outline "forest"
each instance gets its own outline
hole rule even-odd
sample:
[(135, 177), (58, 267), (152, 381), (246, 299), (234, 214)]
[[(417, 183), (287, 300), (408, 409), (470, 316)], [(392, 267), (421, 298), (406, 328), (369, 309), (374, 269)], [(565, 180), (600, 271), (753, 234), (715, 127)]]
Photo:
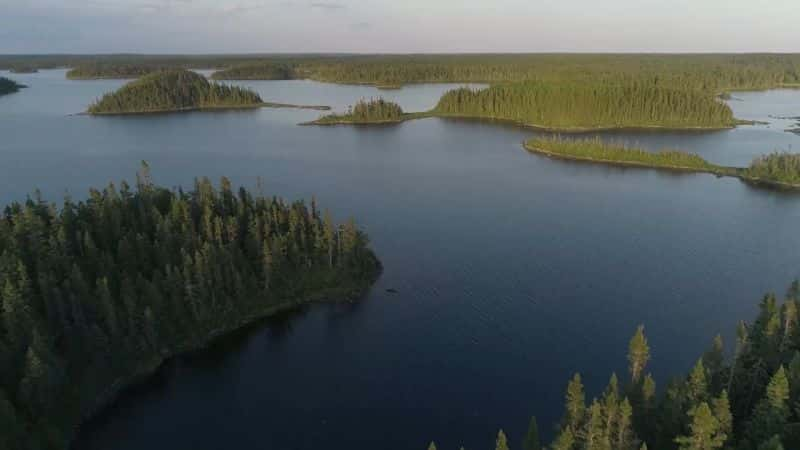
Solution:
[(159, 68), (209, 68), (226, 69), (238, 66), (255, 66), (267, 64), (288, 65), (303, 77), (320, 81), (355, 84), (394, 85), (429, 82), (472, 82), (495, 83), (518, 81), (544, 81), (599, 82), (607, 81), (648, 83), (662, 87), (698, 90), (713, 94), (731, 90), (772, 88), (782, 86), (800, 86), (800, 55), (792, 54), (524, 54), (422, 55), (285, 55), (263, 54), (234, 55), (6, 55), (0, 56), (0, 70), (22, 65), (38, 68), (93, 66), (147, 66)]
[(216, 188), (208, 179), (197, 179), (191, 191), (165, 189), (154, 184), (147, 163), (143, 163), (134, 186), (110, 184), (102, 190), (91, 189), (85, 202), (66, 197), (59, 207), (42, 199), (38, 193), (22, 203), (11, 203), (0, 216), (0, 312), (0, 448), (8, 450), (65, 449), (79, 423), (107, 403), (130, 380), (153, 371), (167, 358), (184, 351), (201, 347), (211, 338), (269, 314), (307, 302), (357, 299), (374, 281), (382, 268), (369, 247), (368, 237), (351, 220), (340, 226), (312, 200), (309, 208), (303, 201), (288, 203), (279, 198), (256, 195), (241, 187), (236, 191), (225, 177)]
[(348, 108), (347, 112), (343, 114), (334, 114), (326, 115), (311, 123), (320, 125), (331, 124), (362, 124), (399, 122), (403, 120), (404, 116), (402, 108), (395, 103), (387, 101), (382, 98), (366, 100), (363, 99)]
[(793, 184), (800, 184), (800, 154), (794, 154), (783, 152), (774, 152), (772, 153), (755, 158), (747, 170), (748, 175), (754, 178), (770, 180)]
[(107, 94), (88, 107), (88, 114), (121, 114), (223, 108), (235, 108), (259, 106), (264, 103), (259, 95), (251, 90), (210, 82), (204, 77), (188, 70), (175, 69), (156, 72), (129, 83), (115, 92)]
[(528, 82), (498, 84), (485, 89), (460, 88), (444, 94), (433, 111), (439, 115), (484, 118), (513, 121), (521, 124), (551, 129), (585, 129), (653, 127), (676, 128), (718, 128), (731, 127), (736, 123), (730, 108), (707, 92), (687, 89), (662, 88), (651, 83), (582, 83), (526, 81)]
[(213, 73), (211, 78), (217, 80), (287, 80), (296, 78), (294, 70), (292, 67), (286, 64), (270, 63), (260, 63), (256, 64), (239, 65)]
[[(547, 448), (551, 450), (767, 450), (788, 450), (800, 448), (800, 328), (798, 312), (800, 305), (800, 282), (794, 281), (781, 304), (775, 294), (766, 294), (759, 304), (759, 312), (753, 323), (739, 322), (732, 351), (725, 350), (722, 337), (717, 335), (706, 352), (699, 356), (689, 374), (670, 380), (658, 395), (656, 382), (647, 369), (651, 354), (644, 327), (639, 326), (629, 343), (627, 357), (629, 372), (623, 379), (612, 373), (606, 389), (593, 395), (585, 391), (580, 374), (575, 374), (566, 387), (563, 416), (555, 439)], [(523, 450), (543, 450), (537, 421), (532, 417), (528, 433), (521, 440)], [(497, 439), (496, 450), (514, 449), (501, 429)]]
[(166, 69), (166, 67), (125, 64), (118, 65), (108, 64), (95, 64), (93, 65), (85, 65), (79, 66), (68, 71), (66, 75), (67, 79), (80, 80), (103, 79), (134, 79), (157, 71)]
[(9, 69), (9, 72), (15, 74), (26, 74), (37, 73), (38, 69), (34, 67), (24, 66), (16, 66)]
[(26, 87), (10, 79), (4, 77), (0, 77), (0, 96), (17, 92), (22, 88)]

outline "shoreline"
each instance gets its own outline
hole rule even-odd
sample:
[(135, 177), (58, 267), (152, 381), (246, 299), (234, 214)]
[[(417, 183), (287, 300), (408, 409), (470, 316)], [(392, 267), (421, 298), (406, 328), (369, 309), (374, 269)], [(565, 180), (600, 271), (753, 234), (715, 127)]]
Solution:
[(726, 177), (736, 178), (746, 183), (778, 190), (795, 191), (800, 191), (800, 183), (791, 183), (746, 176), (746, 168), (723, 166), (715, 166), (707, 168), (702, 168), (683, 166), (655, 165), (636, 161), (610, 160), (565, 154), (551, 151), (532, 146), (525, 142), (522, 147), (530, 153), (541, 155), (553, 159), (578, 162), (590, 164), (658, 170), (687, 173), (698, 173), (714, 175), (719, 178)]
[(303, 299), (290, 300), (260, 309), (242, 317), (231, 324), (210, 331), (204, 336), (171, 349), (163, 349), (160, 355), (138, 365), (134, 373), (118, 377), (92, 401), (80, 411), (79, 416), (72, 433), (66, 440), (66, 449), (71, 450), (81, 429), (87, 422), (96, 417), (117, 400), (124, 391), (142, 382), (153, 375), (169, 361), (195, 351), (207, 349), (217, 339), (280, 313), (295, 310), (302, 307), (317, 304), (355, 303), (366, 295), (382, 273), (382, 265), (378, 262), (374, 272), (369, 278), (340, 287), (332, 287), (308, 295)]

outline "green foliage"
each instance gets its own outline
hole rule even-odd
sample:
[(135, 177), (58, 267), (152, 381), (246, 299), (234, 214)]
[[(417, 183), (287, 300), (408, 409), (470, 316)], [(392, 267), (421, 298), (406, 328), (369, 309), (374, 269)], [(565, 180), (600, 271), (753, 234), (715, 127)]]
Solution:
[(496, 439), (496, 443), (495, 450), (509, 450), (509, 449), (506, 436), (502, 429), (498, 431), (498, 434)]
[(795, 184), (800, 183), (800, 154), (775, 152), (770, 154), (758, 157), (751, 164), (747, 170), (747, 174), (752, 177), (768, 180)]
[(531, 418), (527, 432), (522, 444), (522, 450), (541, 450), (541, 443), (539, 433), (538, 423), (536, 417), (531, 417)]
[(689, 412), (689, 416), (692, 420), (690, 426), (690, 434), (687, 436), (680, 436), (674, 440), (679, 446), (679, 450), (713, 450), (721, 448), (724, 444), (726, 438), (725, 434), (721, 432), (719, 422), (714, 416), (707, 403), (703, 402)]
[(702, 171), (715, 171), (719, 167), (709, 163), (697, 155), (680, 151), (666, 150), (659, 152), (652, 152), (641, 149), (607, 143), (598, 138), (588, 139), (564, 139), (557, 137), (544, 137), (531, 140), (526, 143), (526, 148), (533, 151), (539, 150), (551, 155), (565, 157), (613, 163), (632, 164), (654, 167), (691, 169)]
[(124, 86), (116, 92), (107, 94), (91, 105), (87, 111), (91, 114), (116, 114), (170, 111), (211, 108), (255, 106), (264, 103), (257, 93), (246, 89), (209, 82), (205, 77), (187, 70), (178, 69), (157, 72), (143, 77)]
[(163, 358), (203, 345), (209, 337), (232, 329), (277, 310), (318, 299), (347, 297), (361, 291), (372, 282), (381, 267), (368, 246), (368, 239), (351, 221), (336, 227), (327, 214), (321, 215), (314, 202), (309, 209), (303, 202), (287, 203), (277, 198), (255, 196), (243, 188), (235, 191), (224, 177), (217, 189), (206, 179), (198, 179), (190, 192), (168, 190), (154, 185), (145, 164), (133, 191), (126, 183), (90, 191), (87, 200), (75, 203), (68, 197), (60, 208), (37, 197), (7, 206), (0, 216), (0, 362), (0, 449), (62, 448), (80, 420), (113, 394), (112, 385), (153, 369)]
[(507, 120), (529, 125), (557, 129), (581, 129), (635, 127), (662, 127), (683, 128), (706, 127), (716, 128), (731, 126), (735, 123), (731, 109), (709, 93), (697, 90), (664, 87), (644, 81), (635, 83), (611, 82), (606, 83), (557, 81), (553, 82), (528, 81), (515, 83), (505, 83), (478, 90), (463, 88), (450, 91), (441, 98), (434, 111), (439, 114), (457, 116)]
[(0, 96), (17, 92), (25, 86), (19, 84), (12, 80), (4, 77), (0, 77)]
[(239, 65), (213, 73), (211, 78), (217, 80), (289, 80), (295, 78), (294, 72), (291, 66), (286, 64), (267, 62), (263, 63)]
[(153, 65), (117, 64), (93, 64), (89, 65), (83, 65), (69, 70), (65, 76), (69, 79), (79, 80), (102, 79), (134, 79), (157, 71), (166, 69), (166, 67), (161, 67)]
[(629, 343), (628, 358), (630, 375), (633, 383), (637, 383), (640, 379), (646, 366), (646, 365), (650, 358), (649, 347), (644, 332), (644, 326), (640, 325)]
[(349, 108), (345, 114), (333, 114), (324, 116), (315, 122), (321, 124), (336, 123), (373, 123), (396, 122), (403, 120), (403, 111), (400, 106), (392, 102), (386, 101), (381, 98), (368, 100), (361, 100)]

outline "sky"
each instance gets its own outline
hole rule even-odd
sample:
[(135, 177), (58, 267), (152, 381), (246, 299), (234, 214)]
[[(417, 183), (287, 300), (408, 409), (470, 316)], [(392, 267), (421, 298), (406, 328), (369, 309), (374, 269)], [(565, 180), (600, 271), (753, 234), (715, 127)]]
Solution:
[(800, 52), (800, 0), (367, 0), (0, 0), (0, 54), (33, 53), (331, 53), (570, 52)]

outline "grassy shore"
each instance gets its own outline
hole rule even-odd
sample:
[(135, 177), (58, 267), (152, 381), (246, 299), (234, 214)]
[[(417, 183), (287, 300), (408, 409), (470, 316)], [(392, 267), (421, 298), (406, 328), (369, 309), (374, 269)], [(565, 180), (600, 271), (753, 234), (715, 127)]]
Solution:
[(646, 168), (674, 171), (712, 174), (721, 177), (735, 177), (750, 184), (778, 189), (800, 190), (800, 177), (793, 174), (788, 176), (786, 170), (770, 171), (763, 169), (768, 166), (786, 167), (791, 165), (787, 161), (794, 161), (798, 156), (785, 154), (773, 154), (756, 159), (750, 167), (734, 167), (712, 164), (696, 154), (675, 150), (665, 150), (658, 152), (650, 152), (642, 149), (605, 143), (598, 139), (570, 139), (554, 138), (537, 138), (524, 142), (524, 148), (530, 152), (557, 159), (616, 166)]

